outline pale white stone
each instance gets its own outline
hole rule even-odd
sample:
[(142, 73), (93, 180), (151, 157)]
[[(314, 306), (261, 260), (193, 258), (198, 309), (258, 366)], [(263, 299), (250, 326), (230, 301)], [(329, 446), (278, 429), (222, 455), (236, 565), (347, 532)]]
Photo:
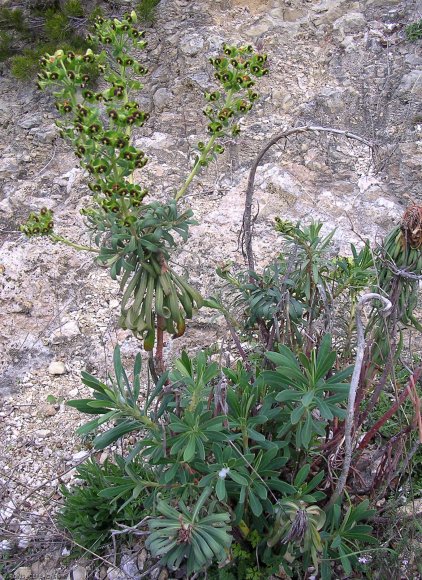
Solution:
[(52, 375), (62, 375), (66, 373), (66, 368), (65, 364), (61, 361), (52, 361), (49, 366), (48, 369), (48, 373)]

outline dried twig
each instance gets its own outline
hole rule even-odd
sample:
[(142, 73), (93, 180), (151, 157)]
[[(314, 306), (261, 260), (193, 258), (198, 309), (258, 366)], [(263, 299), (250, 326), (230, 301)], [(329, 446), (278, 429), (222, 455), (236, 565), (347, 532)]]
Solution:
[(351, 463), (353, 438), (352, 437), (352, 430), (354, 422), (355, 400), (363, 362), (365, 346), (364, 328), (361, 316), (361, 312), (365, 304), (373, 300), (379, 300), (384, 304), (384, 308), (381, 312), (386, 315), (391, 309), (392, 305), (389, 300), (377, 293), (368, 293), (361, 297), (356, 307), (357, 348), (355, 365), (351, 381), (345, 426), (345, 453), (342, 471), (335, 490), (328, 504), (328, 507), (334, 504), (342, 493), (349, 473)]
[(373, 150), (374, 146), (371, 142), (360, 136), (347, 131), (326, 127), (308, 125), (306, 126), (294, 127), (276, 135), (262, 148), (255, 160), (250, 171), (247, 187), (242, 229), (241, 233), (243, 254), (247, 257), (249, 270), (254, 270), (255, 268), (252, 246), (252, 231), (253, 227), (252, 208), (254, 184), (256, 171), (266, 153), (281, 140), (287, 138), (292, 135), (306, 132), (317, 133), (322, 132), (341, 136), (359, 141)]
[(239, 353), (245, 364), (246, 369), (249, 371), (251, 370), (251, 367), (247, 356), (242, 346), (238, 336), (233, 326), (230, 321), (228, 316), (225, 315), (225, 320), (231, 336), (234, 342)]

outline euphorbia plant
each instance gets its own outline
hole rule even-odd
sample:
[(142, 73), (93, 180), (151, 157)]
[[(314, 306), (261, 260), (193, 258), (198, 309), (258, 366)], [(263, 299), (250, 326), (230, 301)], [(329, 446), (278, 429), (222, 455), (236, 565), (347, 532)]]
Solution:
[[(170, 253), (177, 247), (178, 237), (187, 240), (189, 225), (193, 223), (191, 209), (180, 211), (177, 204), (198, 172), (225, 150), (220, 140), (227, 135), (236, 136), (239, 132), (239, 118), (250, 110), (258, 96), (254, 89), (254, 78), (267, 74), (266, 55), (254, 54), (252, 46), (236, 47), (223, 45), (223, 55), (210, 59), (221, 89), (205, 93), (208, 104), (204, 110), (208, 123), (209, 140), (197, 144), (198, 153), (192, 170), (172, 200), (145, 202), (148, 191), (143, 184), (135, 181), (134, 172), (144, 167), (148, 161), (146, 154), (131, 143), (135, 128), (142, 127), (149, 117), (134, 99), (142, 85), (138, 78), (149, 71), (132, 52), (146, 49), (145, 33), (136, 27), (136, 13), (132, 12), (121, 19), (97, 19), (91, 41), (105, 46), (104, 52), (94, 53), (91, 48), (82, 55), (59, 50), (42, 58), (38, 84), (40, 89), (53, 89), (57, 109), (64, 119), (57, 122), (61, 136), (70, 142), (81, 165), (90, 175), (89, 187), (93, 193), (93, 203), (82, 211), (98, 253), (98, 262), (109, 267), (111, 277), (119, 280), (123, 294), (119, 324), (142, 339), (146, 350), (151, 352), (157, 344), (156, 361), (158, 371), (162, 371), (162, 351), (164, 330), (177, 337), (185, 332), (185, 322), (202, 303), (201, 295), (170, 267)], [(28, 235), (50, 235), (54, 239), (78, 248), (82, 247), (53, 233), (52, 214), (43, 209), (41, 217), (33, 213), (21, 230)], [(106, 84), (101, 90), (94, 89), (86, 65), (96, 68)]]

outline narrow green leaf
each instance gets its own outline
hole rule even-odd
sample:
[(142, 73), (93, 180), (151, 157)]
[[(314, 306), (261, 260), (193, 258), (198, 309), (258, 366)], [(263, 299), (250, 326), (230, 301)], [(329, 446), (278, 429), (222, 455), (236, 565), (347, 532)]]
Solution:
[(124, 435), (135, 430), (139, 429), (141, 425), (137, 422), (132, 421), (128, 422), (125, 421), (108, 431), (103, 434), (97, 436), (94, 440), (94, 447), (99, 450), (103, 449), (112, 443), (113, 443), (119, 439)]
[(313, 425), (312, 414), (308, 411), (307, 414), (306, 419), (302, 428), (302, 440), (303, 446), (307, 449), (311, 440), (313, 432)]
[(193, 435), (189, 437), (188, 443), (184, 451), (183, 456), (184, 461), (188, 463), (194, 458), (195, 454), (196, 445), (195, 436), (194, 437)]
[(230, 472), (230, 477), (232, 480), (240, 485), (244, 486), (248, 486), (248, 480), (237, 472), (237, 471), (231, 469)]
[(258, 517), (262, 514), (263, 508), (259, 500), (251, 490), (249, 490), (249, 494), (248, 494), (250, 506), (253, 514), (257, 517)]
[(306, 410), (302, 405), (297, 406), (292, 412), (290, 416), (290, 421), (292, 425), (298, 424)]
[(99, 408), (94, 408), (87, 403), (91, 403), (94, 399), (78, 399), (76, 400), (71, 400), (66, 402), (66, 405), (75, 408), (79, 411), (88, 414), (100, 414), (109, 413), (110, 409), (103, 406)]
[(225, 481), (224, 479), (219, 477), (217, 481), (216, 488), (215, 487), (217, 497), (220, 501), (224, 501), (226, 497), (226, 492)]

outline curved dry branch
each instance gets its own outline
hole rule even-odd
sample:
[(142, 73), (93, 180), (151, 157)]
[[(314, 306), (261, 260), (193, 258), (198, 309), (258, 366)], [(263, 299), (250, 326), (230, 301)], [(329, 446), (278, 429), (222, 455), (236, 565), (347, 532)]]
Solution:
[(356, 360), (351, 380), (345, 425), (345, 455), (341, 474), (339, 478), (334, 492), (329, 502), (327, 507), (333, 505), (342, 493), (346, 483), (350, 468), (351, 462), (353, 441), (352, 432), (354, 421), (354, 412), (356, 396), (363, 362), (365, 347), (364, 327), (361, 316), (362, 309), (366, 303), (376, 299), (380, 301), (385, 305), (381, 313), (386, 314), (392, 309), (392, 304), (389, 300), (377, 293), (369, 293), (364, 295), (360, 298), (356, 307), (357, 350), (356, 355)]
[(286, 138), (294, 134), (309, 132), (318, 133), (322, 132), (341, 136), (358, 141), (369, 147), (371, 150), (374, 148), (373, 144), (364, 138), (348, 131), (327, 127), (307, 125), (305, 126), (295, 127), (284, 131), (276, 135), (261, 149), (254, 162), (250, 171), (246, 193), (245, 207), (241, 234), (242, 240), (242, 251), (247, 258), (249, 270), (254, 270), (254, 259), (252, 245), (252, 233), (253, 227), (252, 210), (253, 194), (256, 171), (266, 153), (281, 140)]

